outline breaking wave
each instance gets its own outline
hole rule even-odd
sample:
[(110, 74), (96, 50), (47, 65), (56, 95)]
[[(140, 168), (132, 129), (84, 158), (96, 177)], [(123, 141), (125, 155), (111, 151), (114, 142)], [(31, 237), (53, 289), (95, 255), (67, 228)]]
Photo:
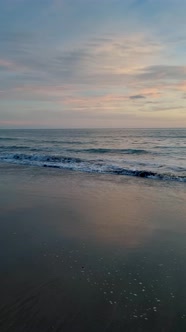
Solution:
[[(119, 175), (134, 176), (143, 178), (147, 178), (163, 180), (171, 180), (183, 182), (186, 182), (186, 175), (177, 175), (170, 173), (160, 173), (153, 171), (145, 169), (134, 169), (122, 167), (112, 164), (106, 162), (108, 161), (100, 160), (89, 160), (80, 158), (64, 156), (55, 155), (51, 156), (47, 155), (29, 154), (13, 153), (8, 154), (4, 154), (0, 156), (0, 161), (3, 162), (18, 164), (23, 165), (29, 165), (43, 167), (48, 167), (78, 171), (84, 172), (95, 173), (112, 174)], [(186, 172), (186, 168), (184, 171)]]

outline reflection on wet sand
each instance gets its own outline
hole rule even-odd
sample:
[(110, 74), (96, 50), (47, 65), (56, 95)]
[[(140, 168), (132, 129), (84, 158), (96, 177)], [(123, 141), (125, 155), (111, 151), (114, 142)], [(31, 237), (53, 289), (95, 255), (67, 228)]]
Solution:
[[(49, 177), (48, 170), (41, 174), (36, 171), (32, 180), (26, 173), (22, 174), (21, 169), (8, 175), (4, 170), (2, 182), (9, 185), (3, 188), (4, 207), (1, 211), (0, 236), (1, 261), (0, 294), (0, 331), (4, 332), (85, 331), (105, 331), (109, 332), (132, 331), (155, 332), (160, 331), (173, 332), (186, 330), (186, 311), (185, 260), (186, 254), (184, 221), (186, 213), (185, 203), (180, 199), (185, 189), (180, 187), (175, 190), (180, 193), (178, 201), (168, 187), (147, 187), (144, 182), (130, 182), (113, 183), (111, 177), (109, 182), (103, 177), (82, 176), (81, 174), (73, 176), (70, 172), (59, 175), (53, 171)], [(19, 176), (25, 179), (24, 185), (19, 185)], [(8, 200), (11, 187), (11, 196)]]

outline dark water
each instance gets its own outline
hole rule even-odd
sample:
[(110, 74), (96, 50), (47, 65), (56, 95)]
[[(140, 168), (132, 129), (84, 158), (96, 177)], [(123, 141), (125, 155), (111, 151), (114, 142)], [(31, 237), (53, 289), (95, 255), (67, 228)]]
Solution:
[(107, 129), (87, 130), (83, 130), (0, 130), (0, 162), (4, 162), (28, 165), (34, 165), (40, 167), (54, 167), (62, 169), (68, 169), (76, 171), (103, 173), (121, 175), (137, 176), (162, 180), (173, 180), (186, 182), (186, 129)]
[(0, 168), (0, 271), (0, 332), (67, 332), (72, 331), (85, 332), (90, 331), (123, 332), (186, 332), (186, 192), (185, 183), (170, 181), (161, 181), (118, 175), (85, 173), (38, 167), (2, 164)]

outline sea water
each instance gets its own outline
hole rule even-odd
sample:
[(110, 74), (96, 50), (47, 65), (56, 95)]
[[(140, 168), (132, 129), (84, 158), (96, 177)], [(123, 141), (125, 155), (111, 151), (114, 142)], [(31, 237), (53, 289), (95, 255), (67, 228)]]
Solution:
[(30, 165), (40, 167), (53, 167), (61, 169), (67, 169), (75, 171), (87, 172), (108, 173), (118, 175), (123, 175), (143, 177), (163, 180), (186, 181), (186, 129), (70, 129), (50, 130), (46, 129), (38, 130), (4, 130), (0, 129), (0, 162)]

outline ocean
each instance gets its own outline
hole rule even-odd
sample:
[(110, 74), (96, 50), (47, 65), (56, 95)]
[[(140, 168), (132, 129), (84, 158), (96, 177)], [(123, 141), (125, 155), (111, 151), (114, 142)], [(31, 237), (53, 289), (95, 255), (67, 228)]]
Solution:
[(0, 162), (34, 166), (41, 167), (50, 167), (75, 171), (94, 173), (100, 173), (133, 176), (151, 178), (158, 180), (175, 181), (186, 182), (186, 129), (71, 129), (49, 130), (45, 129), (39, 130), (4, 130), (0, 129)]

